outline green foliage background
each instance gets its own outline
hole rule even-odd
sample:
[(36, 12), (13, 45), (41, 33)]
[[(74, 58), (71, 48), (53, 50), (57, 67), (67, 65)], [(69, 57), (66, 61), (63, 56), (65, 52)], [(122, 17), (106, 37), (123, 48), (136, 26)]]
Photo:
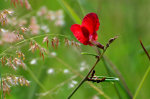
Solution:
[[(18, 18), (19, 19), (28, 14), (28, 16), (36, 15), (36, 11), (42, 6), (46, 6), (50, 10), (54, 10), (63, 9), (65, 16), (65, 26), (61, 28), (56, 27), (51, 23), (43, 20), (44, 24), (49, 24), (49, 27), (52, 34), (62, 34), (67, 36), (71, 39), (77, 41), (73, 35), (70, 30), (71, 25), (77, 23), (81, 23), (82, 18), (88, 13), (93, 12), (97, 13), (99, 17), (100, 21), (100, 28), (98, 32), (98, 41), (105, 45), (109, 39), (119, 34), (119, 38), (110, 46), (105, 54), (116, 66), (119, 70), (123, 76), (133, 96), (143, 76), (149, 65), (149, 61), (147, 57), (144, 53), (138, 40), (141, 39), (148, 50), (150, 45), (150, 35), (149, 31), (150, 23), (150, 2), (147, 0), (29, 0), (32, 7), (32, 11), (27, 11), (23, 8), (19, 7), (15, 8), (8, 2), (3, 1), (5, 0), (0, 0), (0, 10), (2, 10), (10, 8), (14, 8), (16, 12), (15, 13)], [(72, 77), (72, 76), (76, 75), (78, 76), (74, 79), (80, 83), (81, 79), (78, 74), (85, 76), (87, 74), (88, 70), (81, 72), (79, 70), (81, 62), (85, 61), (89, 66), (89, 68), (95, 63), (95, 58), (91, 56), (81, 56), (80, 51), (72, 47), (65, 47), (62, 43), (56, 50), (49, 48), (50, 52), (56, 51), (57, 55), (57, 58), (53, 58), (45, 54), (45, 60), (43, 61), (39, 56), (38, 52), (32, 54), (29, 50), (29, 43), (22, 43), (19, 48), (25, 54), (26, 58), (25, 62), (30, 70), (26, 71), (21, 68), (16, 72), (10, 68), (6, 67), (2, 67), (1, 72), (2, 72), (2, 76), (9, 73), (19, 75), (23, 75), (27, 79), (31, 81), (30, 87), (19, 87), (21, 86), (12, 87), (10, 95), (7, 95), (7, 99), (66, 99), (73, 89), (68, 87), (69, 81), (63, 86), (57, 89), (51, 91), (48, 95), (44, 96), (38, 96), (35, 94), (44, 92), (54, 88), (62, 82), (66, 81)], [(93, 95), (98, 95), (101, 99), (106, 98), (94, 89), (86, 82), (75, 94), (71, 99), (92, 99)], [(113, 99), (119, 98), (114, 88), (113, 83), (106, 82), (102, 83), (93, 83), (97, 88), (104, 92), (104, 94), (108, 96)], [(144, 83), (138, 95), (137, 99), (148, 99), (150, 96), (149, 92), (150, 90), (150, 73)], [(95, 70), (97, 75), (104, 75), (108, 76), (106, 69), (102, 61), (100, 61)], [(117, 82), (116, 84), (118, 89), (121, 97), (125, 99), (129, 98), (125, 92)], [(95, 53), (94, 49), (88, 46), (81, 45), (83, 52)], [(15, 44), (6, 44), (0, 47), (0, 53), (6, 49), (10, 46)], [(35, 40), (44, 47), (46, 48), (46, 44), (42, 44), (43, 37), (35, 39)], [(51, 75), (47, 74), (47, 70), (54, 67), (55, 73)], [(30, 61), (35, 58), (38, 58), (37, 64), (31, 66)], [(63, 73), (63, 69), (67, 69), (71, 72), (67, 75)], [(15, 48), (7, 52), (14, 54), (16, 50)], [(77, 74), (73, 73), (73, 71), (77, 71)], [(42, 18), (37, 20), (39, 23)], [(69, 10), (72, 12), (71, 14)]]

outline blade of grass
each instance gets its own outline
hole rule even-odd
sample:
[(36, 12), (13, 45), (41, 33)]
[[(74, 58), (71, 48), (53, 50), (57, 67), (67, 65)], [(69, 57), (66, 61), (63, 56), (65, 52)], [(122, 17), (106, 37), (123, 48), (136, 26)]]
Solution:
[(75, 12), (69, 5), (70, 4), (66, 4), (68, 3), (63, 0), (57, 0), (64, 9), (72, 19), (74, 22), (80, 24), (81, 22), (80, 18), (78, 16)]
[[(149, 66), (144, 75), (142, 78), (141, 82), (140, 82), (139, 86), (138, 86), (133, 98), (133, 99), (137, 99), (136, 98), (140, 91), (143, 85), (145, 80), (146, 80), (146, 78), (148, 75), (150, 71), (150, 66)], [(150, 60), (150, 55), (148, 53), (141, 40), (140, 39), (140, 43), (143, 49), (149, 60)]]
[(136, 99), (138, 94), (139, 94), (140, 91), (144, 83), (144, 82), (146, 79), (150, 71), (150, 66), (149, 66), (144, 75), (142, 78), (142, 79), (134, 95), (133, 99)]
[[(110, 76), (118, 76), (120, 78), (121, 82), (119, 82), (119, 84), (121, 87), (127, 94), (129, 98), (131, 98), (132, 99), (132, 95), (126, 84), (126, 83), (122, 75), (121, 74), (114, 64), (112, 64), (112, 62), (108, 58), (106, 58), (106, 56), (103, 57), (103, 60), (102, 60), (105, 66), (105, 68), (107, 69), (108, 73)], [(112, 71), (113, 68), (114, 72)], [(115, 88), (117, 87), (115, 86)], [(117, 91), (117, 89), (116, 90)], [(109, 65), (108, 65), (109, 64)], [(115, 72), (115, 73), (114, 72)], [(122, 82), (122, 83), (121, 83)], [(119, 93), (118, 93), (119, 94)]]
[(81, 1), (82, 0), (77, 0), (78, 3), (83, 14), (86, 14), (82, 6)]
[(43, 85), (36, 77), (32, 71), (31, 72), (30, 68), (27, 68), (27, 70), (36, 83), (44, 90), (42, 91), (46, 91), (46, 89)]
[(2, 99), (4, 99), (3, 90), (2, 77), (1, 75), (2, 71), (2, 66), (0, 62), (0, 79), (1, 83), (0, 81), (1, 85), (1, 96), (0, 97), (2, 97)]

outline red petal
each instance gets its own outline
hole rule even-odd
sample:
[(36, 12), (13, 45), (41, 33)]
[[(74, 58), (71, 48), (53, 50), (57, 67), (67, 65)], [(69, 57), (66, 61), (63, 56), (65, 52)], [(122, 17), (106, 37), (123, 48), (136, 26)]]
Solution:
[(89, 32), (91, 34), (92, 34), (99, 29), (99, 25), (100, 25), (98, 17), (95, 13), (90, 13), (88, 14), (84, 17), (84, 18), (82, 22), (82, 25), (81, 26), (86, 28)]
[(89, 33), (85, 31), (87, 30), (82, 29), (80, 25), (76, 24), (75, 24), (70, 27), (72, 28), (70, 28), (74, 35), (77, 39), (78, 40), (85, 45), (88, 45), (89, 43)]

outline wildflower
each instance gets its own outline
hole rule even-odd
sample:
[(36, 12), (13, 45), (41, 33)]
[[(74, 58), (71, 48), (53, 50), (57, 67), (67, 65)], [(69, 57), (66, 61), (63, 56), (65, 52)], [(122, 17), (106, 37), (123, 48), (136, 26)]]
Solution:
[(81, 25), (77, 24), (72, 25), (71, 28), (70, 28), (74, 35), (77, 39), (78, 40), (85, 45), (89, 45), (91, 46), (95, 45), (103, 49), (104, 47), (104, 46), (97, 42), (98, 36), (96, 31), (98, 31), (100, 25), (98, 17), (95, 13), (90, 13), (86, 15), (83, 20)]

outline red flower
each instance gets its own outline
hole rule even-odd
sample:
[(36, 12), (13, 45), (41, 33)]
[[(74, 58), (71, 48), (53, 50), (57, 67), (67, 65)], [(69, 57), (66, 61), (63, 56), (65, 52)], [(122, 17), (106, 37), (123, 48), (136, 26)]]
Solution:
[(70, 28), (74, 35), (77, 39), (78, 40), (85, 45), (91, 45), (89, 46), (97, 45), (98, 47), (99, 43), (97, 41), (98, 36), (96, 31), (98, 31), (100, 25), (98, 17), (95, 13), (90, 13), (86, 15), (83, 20), (81, 25), (77, 24), (74, 24), (70, 27), (72, 28)]

